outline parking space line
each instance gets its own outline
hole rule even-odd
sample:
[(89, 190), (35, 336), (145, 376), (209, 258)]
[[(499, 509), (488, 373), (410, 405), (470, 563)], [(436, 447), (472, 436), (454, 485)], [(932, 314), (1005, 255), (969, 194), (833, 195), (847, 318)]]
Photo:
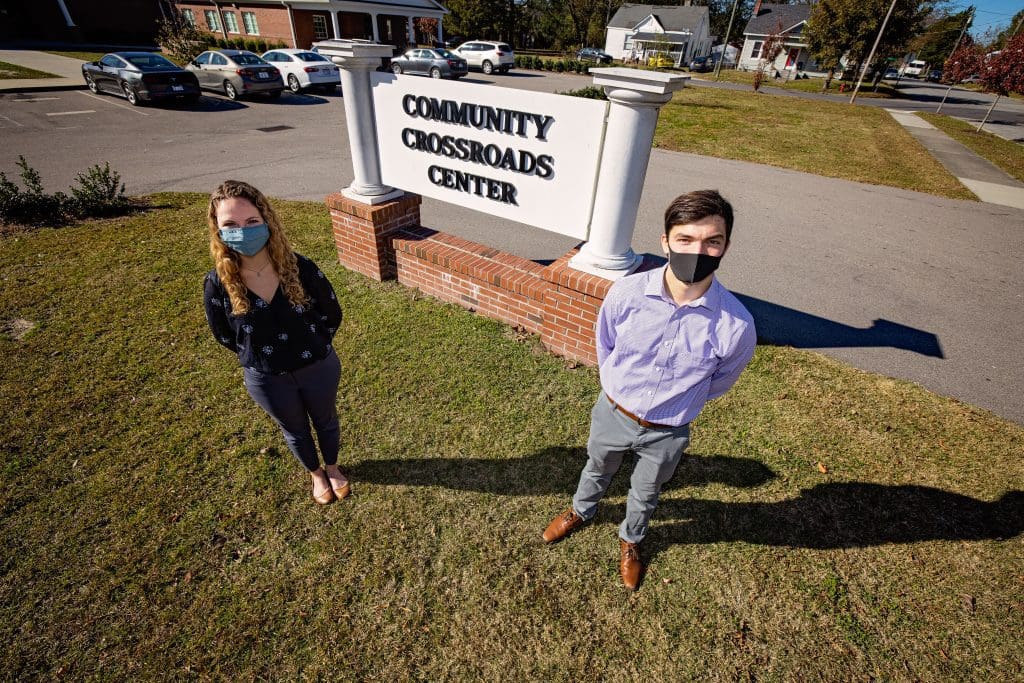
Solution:
[(55, 100), (59, 100), (59, 97), (38, 97), (34, 98), (24, 98), (11, 100), (14, 102), (38, 102)]
[(3, 119), (19, 127), (24, 127), (24, 125), (8, 117), (1, 114), (0, 115), (0, 119)]
[(87, 92), (74, 91), (78, 93), (109, 105), (124, 109), (133, 113), (144, 116), (149, 116), (149, 114), (141, 111), (128, 105), (123, 105), (108, 98), (104, 98)]
[(83, 114), (87, 114), (96, 113), (95, 110), (79, 110), (75, 111), (55, 112), (50, 112), (46, 113), (46, 116), (61, 116)]

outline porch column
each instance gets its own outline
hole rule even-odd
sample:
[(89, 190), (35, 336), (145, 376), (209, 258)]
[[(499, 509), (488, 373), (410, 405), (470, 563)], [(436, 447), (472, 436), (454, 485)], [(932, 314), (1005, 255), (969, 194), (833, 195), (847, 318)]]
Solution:
[(375, 120), (371, 92), (370, 73), (382, 64), (382, 57), (391, 57), (392, 46), (356, 43), (346, 40), (330, 40), (318, 42), (319, 52), (329, 58), (340, 67), (346, 122), (353, 163), (354, 179), (350, 186), (342, 190), (343, 195), (353, 200), (372, 205), (389, 201), (403, 194), (403, 190), (397, 190), (382, 183), (379, 153), (377, 146)]
[(443, 17), (439, 16), (437, 19), (437, 37), (438, 43), (442, 46), (444, 46), (443, 33), (442, 25)]
[(372, 33), (374, 42), (380, 42), (378, 23), (378, 15), (375, 13), (370, 13), (372, 21)]
[(588, 240), (569, 262), (570, 267), (609, 279), (616, 279), (630, 273), (640, 265), (642, 258), (633, 252), (631, 245), (635, 222), (649, 160), (659, 108), (671, 99), (672, 93), (684, 87), (690, 77), (658, 72), (616, 67), (592, 69), (594, 86), (602, 86), (610, 101), (610, 105)]
[(418, 45), (416, 37), (414, 21), (414, 16), (407, 16), (407, 32), (408, 36), (407, 41), (409, 46), (414, 46)]
[(336, 11), (330, 11), (333, 33), (332, 38), (336, 39), (340, 38), (340, 28)]

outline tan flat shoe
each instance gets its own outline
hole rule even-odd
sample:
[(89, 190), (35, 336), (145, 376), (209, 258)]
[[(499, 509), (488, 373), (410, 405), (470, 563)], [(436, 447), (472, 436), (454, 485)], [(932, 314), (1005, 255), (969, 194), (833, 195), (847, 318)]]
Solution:
[(332, 486), (334, 495), (336, 496), (339, 501), (347, 497), (351, 494), (351, 487), (350, 482), (339, 469), (339, 473), (345, 481), (345, 483), (338, 487), (334, 487), (334, 480), (331, 479), (330, 474), (326, 475), (328, 476), (329, 484)]
[(315, 502), (321, 505), (327, 505), (332, 503), (336, 501), (335, 493), (331, 489), (327, 489), (326, 491), (319, 496), (313, 495)]

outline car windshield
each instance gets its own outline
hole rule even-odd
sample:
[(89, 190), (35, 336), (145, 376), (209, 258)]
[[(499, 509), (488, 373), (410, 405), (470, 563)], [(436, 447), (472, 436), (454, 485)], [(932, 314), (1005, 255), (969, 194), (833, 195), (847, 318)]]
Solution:
[(257, 65), (266, 64), (266, 62), (258, 56), (252, 53), (240, 53), (229, 56), (231, 60), (240, 65)]
[(125, 56), (125, 59), (134, 66), (142, 70), (153, 69), (179, 69), (176, 65), (160, 55), (154, 54), (148, 55), (137, 55)]
[(303, 52), (295, 55), (297, 57), (301, 60), (307, 62), (324, 62), (328, 61), (325, 57), (319, 54), (311, 52)]

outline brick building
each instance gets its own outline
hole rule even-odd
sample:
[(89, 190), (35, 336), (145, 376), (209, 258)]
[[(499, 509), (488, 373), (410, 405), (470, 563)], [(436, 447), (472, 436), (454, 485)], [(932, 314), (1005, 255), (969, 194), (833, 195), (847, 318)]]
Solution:
[(120, 0), (116, 3), (104, 0), (0, 0), (0, 41), (15, 44), (28, 44), (48, 42), (61, 43), (81, 43), (112, 46), (116, 45), (149, 46), (154, 45), (159, 20), (167, 15), (167, 7), (158, 0)]
[[(309, 48), (313, 42), (334, 38), (361, 38), (401, 47), (411, 43), (423, 43), (441, 39), (443, 35), (442, 19), (449, 11), (435, 0), (390, 0), (383, 2), (352, 0), (248, 0), (241, 2), (226, 2), (219, 0), (170, 0), (195, 27), (228, 39), (238, 37), (258, 37), (269, 42), (282, 42), (292, 47)], [(416, 27), (416, 19), (436, 19), (436, 35), (426, 35)]]

